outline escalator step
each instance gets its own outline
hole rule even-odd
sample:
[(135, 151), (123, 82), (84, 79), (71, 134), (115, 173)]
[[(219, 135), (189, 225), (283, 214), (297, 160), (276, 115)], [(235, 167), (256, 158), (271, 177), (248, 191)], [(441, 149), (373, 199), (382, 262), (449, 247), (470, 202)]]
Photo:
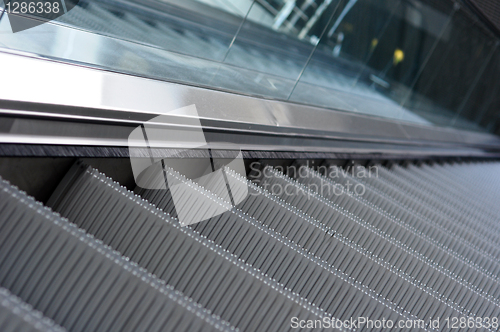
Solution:
[(0, 179), (0, 285), (69, 331), (126, 331), (141, 330), (156, 331), (164, 329), (166, 322), (169, 329), (177, 331), (230, 331), (231, 327), (199, 306), (190, 299), (139, 267), (88, 234), (4, 181)]
[(11, 294), (8, 290), (0, 287), (0, 331), (5, 332), (16, 332), (20, 331), (27, 332), (63, 332), (67, 330), (57, 325), (51, 320), (47, 318), (17, 297)]
[[(270, 278), (241, 261), (216, 244), (186, 227), (181, 227), (178, 221), (148, 203), (97, 171), (80, 163), (75, 165), (69, 172), (48, 203), (51, 207), (88, 232), (105, 243), (196, 301), (236, 327), (246, 331), (282, 331), (293, 316), (302, 319), (318, 319), (323, 317), (323, 312)], [(196, 198), (192, 197), (191, 205), (196, 206)]]

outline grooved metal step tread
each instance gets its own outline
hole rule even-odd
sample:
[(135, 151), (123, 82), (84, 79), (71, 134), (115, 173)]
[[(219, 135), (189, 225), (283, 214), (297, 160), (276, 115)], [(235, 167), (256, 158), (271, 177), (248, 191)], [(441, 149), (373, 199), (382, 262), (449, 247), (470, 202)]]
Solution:
[[(292, 317), (303, 319), (321, 319), (324, 313), (277, 282), (249, 266), (216, 244), (188, 228), (180, 226), (179, 222), (97, 171), (82, 164), (77, 164), (70, 171), (56, 191), (49, 203), (54, 209), (83, 229), (163, 280), (234, 326), (246, 331), (282, 331), (290, 327), (289, 322)], [(196, 200), (193, 196), (190, 204), (196, 206)]]
[(27, 332), (65, 332), (65, 329), (57, 325), (38, 311), (34, 310), (31, 306), (12, 294), (6, 289), (0, 287), (0, 331), (5, 332), (16, 332), (20, 331)]
[(0, 179), (0, 285), (31, 305), (58, 324), (70, 331), (134, 331), (138, 330), (159, 331), (169, 330), (182, 331), (228, 331), (233, 330), (228, 324), (214, 316), (185, 296), (99, 241), (4, 181)]
[[(500, 206), (496, 203), (500, 198), (499, 164), (494, 162), (396, 166), (371, 169), (363, 176), (356, 176), (357, 166), (349, 172), (335, 166), (315, 170), (305, 167), (294, 179), (268, 166), (246, 178), (226, 167), (222, 172), (225, 178), (205, 177), (193, 181), (160, 162), (143, 174), (141, 185), (156, 190), (137, 187), (134, 194), (83, 162), (77, 162), (66, 175), (47, 204), (63, 218), (2, 181), (0, 187), (0, 284), (68, 331), (112, 330), (148, 330), (203, 331), (292, 331), (292, 319), (318, 321), (324, 318), (343, 321), (359, 317), (397, 322), (422, 320), (426, 325), (414, 327), (412, 331), (445, 331), (446, 327), (435, 328), (428, 325), (429, 317), (476, 317), (500, 317)], [(181, 208), (189, 226), (182, 226), (176, 216)], [(406, 331), (404, 327), (395, 326), (379, 330)], [(497, 332), (497, 325), (476, 329)], [(246, 196), (234, 207), (234, 199)], [(342, 327), (341, 331), (358, 330)]]

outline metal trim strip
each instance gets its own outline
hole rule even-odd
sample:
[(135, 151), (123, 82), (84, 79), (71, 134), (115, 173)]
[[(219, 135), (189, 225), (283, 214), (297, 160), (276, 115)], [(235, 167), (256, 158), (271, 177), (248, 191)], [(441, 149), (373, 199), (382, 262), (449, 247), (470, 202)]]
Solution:
[[(486, 148), (496, 150), (500, 148), (500, 138), (489, 134), (468, 132), (447, 128), (426, 126), (287, 102), (263, 99), (116, 73), (43, 59), (31, 56), (0, 53), (0, 62), (9, 64), (3, 71), (0, 86), (0, 115), (22, 119), (44, 119), (52, 121), (105, 123), (111, 128), (123, 126), (131, 127), (154, 117), (188, 105), (195, 104), (202, 121), (207, 124), (207, 129), (232, 134), (253, 135), (252, 145), (255, 150), (283, 149), (283, 144), (272, 144), (273, 140), (294, 139), (293, 150), (300, 148), (296, 138), (304, 138), (302, 149), (310, 150), (311, 146), (306, 141), (311, 139), (328, 141), (335, 140), (345, 142), (346, 149), (352, 148), (351, 143), (372, 145), (376, 143), (394, 145), (420, 147)], [(30, 135), (28, 131), (14, 135), (4, 131), (0, 138), (0, 143), (53, 144), (88, 145), (109, 145), (109, 137), (73, 137), (67, 131), (50, 135)], [(118, 134), (111, 145), (126, 146), (126, 138)], [(183, 114), (174, 114), (171, 126), (176, 124), (175, 116), (182, 120)], [(260, 144), (255, 136), (265, 137)], [(322, 143), (318, 149), (323, 151), (327, 148)], [(340, 148), (335, 143), (330, 150)], [(26, 68), (22, 72), (16, 68)]]

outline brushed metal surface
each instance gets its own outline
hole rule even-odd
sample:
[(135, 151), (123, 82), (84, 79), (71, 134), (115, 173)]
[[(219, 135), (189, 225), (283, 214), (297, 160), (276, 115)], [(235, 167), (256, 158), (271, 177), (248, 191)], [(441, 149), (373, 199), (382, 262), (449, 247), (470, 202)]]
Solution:
[[(382, 143), (421, 146), (451, 146), (494, 148), (500, 146), (498, 137), (489, 134), (473, 133), (445, 128), (410, 124), (397, 121), (285, 102), (269, 100), (116, 73), (17, 54), (0, 53), (0, 62), (10, 64), (3, 67), (0, 85), (0, 114), (12, 119), (3, 123), (0, 143), (15, 143), (89, 145), (103, 145), (126, 146), (126, 137), (133, 127), (158, 115), (169, 113), (171, 120), (168, 126), (185, 126), (189, 116), (171, 111), (194, 103), (206, 129), (225, 133), (231, 143), (243, 143), (232, 136), (245, 134), (254, 138), (245, 142), (259, 150), (281, 149), (288, 150), (287, 145), (294, 145), (293, 150), (311, 148), (308, 139), (325, 140), (322, 144), (313, 143), (313, 150), (330, 150), (339, 143), (333, 144), (331, 140)], [(163, 147), (177, 147), (167, 144)]]

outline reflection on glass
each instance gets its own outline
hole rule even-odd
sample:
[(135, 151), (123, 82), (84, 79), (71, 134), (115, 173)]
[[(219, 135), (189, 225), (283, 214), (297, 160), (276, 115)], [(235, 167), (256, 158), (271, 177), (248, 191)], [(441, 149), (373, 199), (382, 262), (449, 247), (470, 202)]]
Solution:
[[(291, 96), (290, 100), (379, 116), (399, 118), (401, 112), (405, 112), (405, 119), (422, 123), (428, 122), (424, 119), (405, 110), (401, 110), (400, 106), (387, 91), (394, 90), (393, 86), (401, 84), (394, 78), (409, 76), (405, 68), (406, 75), (400, 73), (406, 51), (406, 63), (414, 63), (411, 51), (397, 40), (404, 41), (407, 35), (412, 36), (413, 31), (406, 26), (405, 14), (408, 10), (407, 6), (400, 1), (350, 0), (341, 2), (339, 9), (327, 29), (327, 33), (322, 37), (316, 49)], [(319, 84), (322, 88), (320, 98), (315, 95)], [(422, 52), (429, 52), (426, 48)]]
[(461, 110), (460, 114), (455, 114), (453, 126), (459, 128), (466, 129), (470, 129), (472, 122), (478, 128), (485, 128), (489, 131), (493, 131), (500, 126), (500, 118), (498, 111), (500, 108), (500, 84), (498, 84), (500, 73), (500, 49), (498, 42), (494, 45), (494, 52), (488, 62), (485, 62), (485, 69), (477, 78), (474, 86), (470, 92), (470, 97), (466, 99)]
[[(247, 93), (254, 93), (263, 87), (267, 89), (267, 93), (257, 93), (257, 94), (287, 99), (307, 62), (325, 28), (325, 20), (331, 18), (341, 0), (314, 1), (308, 0), (300, 3), (293, 1), (276, 1), (272, 2), (256, 1), (250, 9), (247, 18), (243, 23), (228, 52), (224, 59), (224, 63), (235, 67), (248, 69), (247, 73), (251, 76), (250, 80), (255, 83), (254, 87), (247, 87)], [(273, 12), (275, 16), (270, 19), (261, 20), (257, 19), (264, 7), (269, 10), (268, 16)], [(224, 80), (223, 75), (219, 74), (217, 80)]]
[[(480, 108), (476, 96), (488, 70), (498, 58), (496, 51), (498, 39), (466, 9), (453, 2), (446, 2), (387, 0), (347, 0), (342, 2), (324, 37), (320, 41), (289, 100), (379, 116), (391, 117), (407, 121), (459, 127), (471, 130), (480, 129), (478, 115), (471, 116), (471, 98), (476, 97), (476, 108)], [(489, 90), (498, 89), (496, 81), (492, 77), (488, 80)], [(487, 104), (496, 97), (482, 100)], [(483, 113), (489, 107), (483, 106)]]
[[(411, 95), (403, 102), (405, 106), (441, 125), (453, 125), (458, 124), (469, 129), (476, 129), (474, 122), (457, 116), (462, 113), (472, 93), (491, 60), (495, 50), (495, 38), (482, 28), (466, 17), (464, 11), (456, 10), (451, 18), (442, 39), (436, 45), (435, 49), (426, 66), (421, 73), (413, 87)], [(494, 85), (494, 81), (489, 82)]]
[(480, 19), (458, 2), (425, 0), (160, 0), (81, 0), (76, 8), (56, 20), (16, 34), (9, 33), (8, 17), (4, 16), (0, 22), (0, 47), (13, 49), (131, 74), (225, 90), (244, 94), (295, 102), (431, 125), (449, 126), (471, 130), (499, 131), (500, 124), (496, 115), (500, 101), (498, 78), (500, 74), (500, 55), (499, 40)]

